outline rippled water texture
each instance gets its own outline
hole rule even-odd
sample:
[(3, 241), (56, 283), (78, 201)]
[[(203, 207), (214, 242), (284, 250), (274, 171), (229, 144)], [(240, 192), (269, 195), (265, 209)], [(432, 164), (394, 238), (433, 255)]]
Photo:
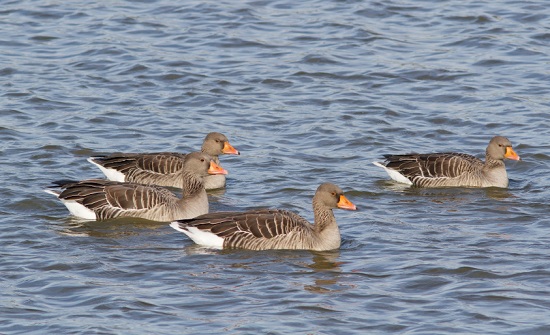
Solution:
[[(0, 229), (0, 334), (550, 334), (550, 224), (549, 220), (550, 130), (550, 7), (546, 1), (165, 1), (22, 1), (3, 1), (0, 10), (0, 84), (1, 88), (0, 159), (1, 168)], [(223, 131), (242, 156), (221, 158), (223, 166), (230, 171), (227, 189), (210, 193), (211, 211), (271, 207), (287, 208), (312, 219), (311, 198), (320, 182), (335, 181), (359, 208), (357, 212), (335, 211), (343, 239), (341, 250), (321, 253), (282, 251), (214, 251), (201, 249), (166, 224), (127, 220), (98, 223), (78, 221), (44, 189), (52, 180), (102, 177), (99, 171), (85, 160), (88, 156), (119, 151), (186, 151), (198, 149), (206, 132)], [(508, 189), (412, 189), (390, 182), (384, 172), (370, 163), (386, 153), (461, 151), (482, 157), (489, 139), (496, 134), (509, 137), (523, 162), (506, 162), (511, 184)]]

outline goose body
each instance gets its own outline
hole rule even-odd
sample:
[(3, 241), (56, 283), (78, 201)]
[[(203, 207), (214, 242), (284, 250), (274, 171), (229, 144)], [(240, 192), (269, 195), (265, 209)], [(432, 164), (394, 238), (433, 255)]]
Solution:
[(124, 217), (130, 217), (141, 218), (156, 221), (171, 221), (176, 219), (191, 218), (208, 212), (209, 205), (203, 181), (204, 177), (210, 174), (226, 174), (226, 171), (213, 162), (210, 156), (197, 152), (189, 154), (185, 159), (184, 165), (180, 173), (180, 182), (183, 186), (183, 197), (179, 198), (168, 190), (160, 186), (95, 179), (73, 182), (57, 182), (62, 191), (58, 191), (50, 189), (46, 190), (62, 201), (73, 215), (90, 220), (103, 220)]
[(508, 178), (503, 159), (521, 160), (519, 156), (513, 151), (511, 142), (507, 138), (500, 136), (496, 136), (491, 139), (486, 150), (486, 158), (485, 162), (471, 155), (451, 152), (443, 153), (422, 154), (384, 155), (385, 162), (372, 162), (376, 165), (384, 169), (393, 180), (418, 187), (499, 187), (504, 188), (508, 187)]
[[(150, 185), (156, 185), (170, 187), (181, 188), (182, 185), (180, 176), (186, 154), (171, 152), (158, 152), (154, 153), (118, 153), (105, 156), (89, 157), (88, 161), (98, 167), (105, 175), (110, 180), (122, 182), (132, 182)], [(229, 142), (226, 136), (220, 133), (212, 132), (207, 135), (204, 140), (201, 151), (211, 156), (215, 163), (219, 165), (219, 155), (224, 154), (240, 154)], [(204, 178), (204, 185), (206, 190), (222, 188), (225, 187), (226, 181), (225, 175), (210, 175)]]
[(319, 186), (312, 201), (314, 213), (314, 225), (310, 224), (306, 219), (295, 213), (286, 210), (276, 209), (254, 210), (243, 212), (221, 212), (202, 215), (193, 219), (173, 221), (169, 226), (187, 235), (197, 244), (213, 248), (239, 248), (253, 250), (281, 249), (330, 250), (339, 248), (341, 242), (340, 233), (332, 209), (337, 208), (352, 210), (356, 209), (355, 205), (348, 200), (338, 186), (328, 183), (324, 183)]

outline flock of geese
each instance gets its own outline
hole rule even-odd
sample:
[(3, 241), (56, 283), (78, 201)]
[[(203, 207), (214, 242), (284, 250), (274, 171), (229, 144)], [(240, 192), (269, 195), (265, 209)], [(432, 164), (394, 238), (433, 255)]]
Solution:
[[(124, 217), (139, 218), (170, 223), (171, 227), (185, 234), (197, 244), (211, 248), (241, 248), (253, 250), (282, 249), (332, 250), (340, 247), (341, 239), (339, 230), (332, 209), (356, 210), (356, 206), (348, 200), (340, 188), (332, 183), (324, 183), (319, 186), (313, 198), (314, 225), (295, 213), (280, 209), (266, 209), (241, 212), (222, 212), (210, 213), (206, 190), (225, 188), (227, 171), (219, 165), (219, 156), (225, 154), (240, 155), (239, 151), (232, 146), (225, 135), (215, 132), (207, 134), (200, 151), (186, 154), (168, 152), (152, 153), (121, 153), (91, 158), (87, 160), (97, 166), (108, 179), (92, 179), (80, 181), (54, 181), (55, 186), (45, 191), (58, 197), (73, 215), (87, 220), (105, 220)], [(501, 136), (494, 136), (487, 145), (485, 161), (464, 153), (448, 153), (385, 155), (385, 160), (374, 164), (384, 169), (395, 181), (419, 187), (508, 187), (508, 179), (503, 159), (520, 160), (508, 139)], [(182, 197), (178, 197), (165, 187), (182, 188)]]

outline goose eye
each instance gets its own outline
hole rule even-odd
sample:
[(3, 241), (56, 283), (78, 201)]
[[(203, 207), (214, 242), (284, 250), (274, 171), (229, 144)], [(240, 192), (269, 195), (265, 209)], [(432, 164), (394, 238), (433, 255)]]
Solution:
[(203, 158), (201, 158), (201, 162), (205, 162), (205, 159)]
[(332, 196), (336, 196), (336, 193), (334, 192), (331, 193)]

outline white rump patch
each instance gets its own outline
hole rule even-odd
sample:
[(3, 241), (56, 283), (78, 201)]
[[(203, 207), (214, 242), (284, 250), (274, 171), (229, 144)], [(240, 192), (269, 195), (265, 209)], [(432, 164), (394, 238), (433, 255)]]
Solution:
[(63, 201), (62, 199), (63, 204), (67, 207), (71, 214), (78, 217), (89, 220), (96, 220), (96, 215), (94, 211), (75, 201)]
[(51, 189), (44, 189), (44, 192), (51, 194), (57, 197), (58, 197), (60, 193)]
[(107, 178), (108, 179), (112, 181), (124, 182), (125, 180), (125, 174), (122, 173), (117, 170), (103, 167), (103, 166), (97, 163), (93, 160), (93, 157), (89, 157), (87, 160), (91, 163), (97, 166), (104, 174)]
[(170, 225), (172, 228), (185, 234), (195, 242), (196, 244), (211, 248), (223, 249), (223, 243), (224, 239), (210, 232), (201, 230), (195, 227), (191, 227), (181, 228), (178, 221), (170, 223)]
[[(64, 200), (60, 199), (61, 201), (67, 208), (72, 215), (85, 219), (90, 220), (95, 220), (97, 219), (96, 215), (94, 211), (77, 202), (73, 200), (67, 201), (69, 200)], [(59, 195), (59, 193), (53, 190), (47, 189), (46, 188), (45, 192), (55, 195), (57, 198)]]
[(391, 179), (392, 179), (398, 182), (410, 185), (414, 184), (410, 181), (410, 180), (403, 175), (397, 171), (386, 167), (386, 166), (379, 162), (372, 162), (373, 164), (382, 168), (387, 172)]

